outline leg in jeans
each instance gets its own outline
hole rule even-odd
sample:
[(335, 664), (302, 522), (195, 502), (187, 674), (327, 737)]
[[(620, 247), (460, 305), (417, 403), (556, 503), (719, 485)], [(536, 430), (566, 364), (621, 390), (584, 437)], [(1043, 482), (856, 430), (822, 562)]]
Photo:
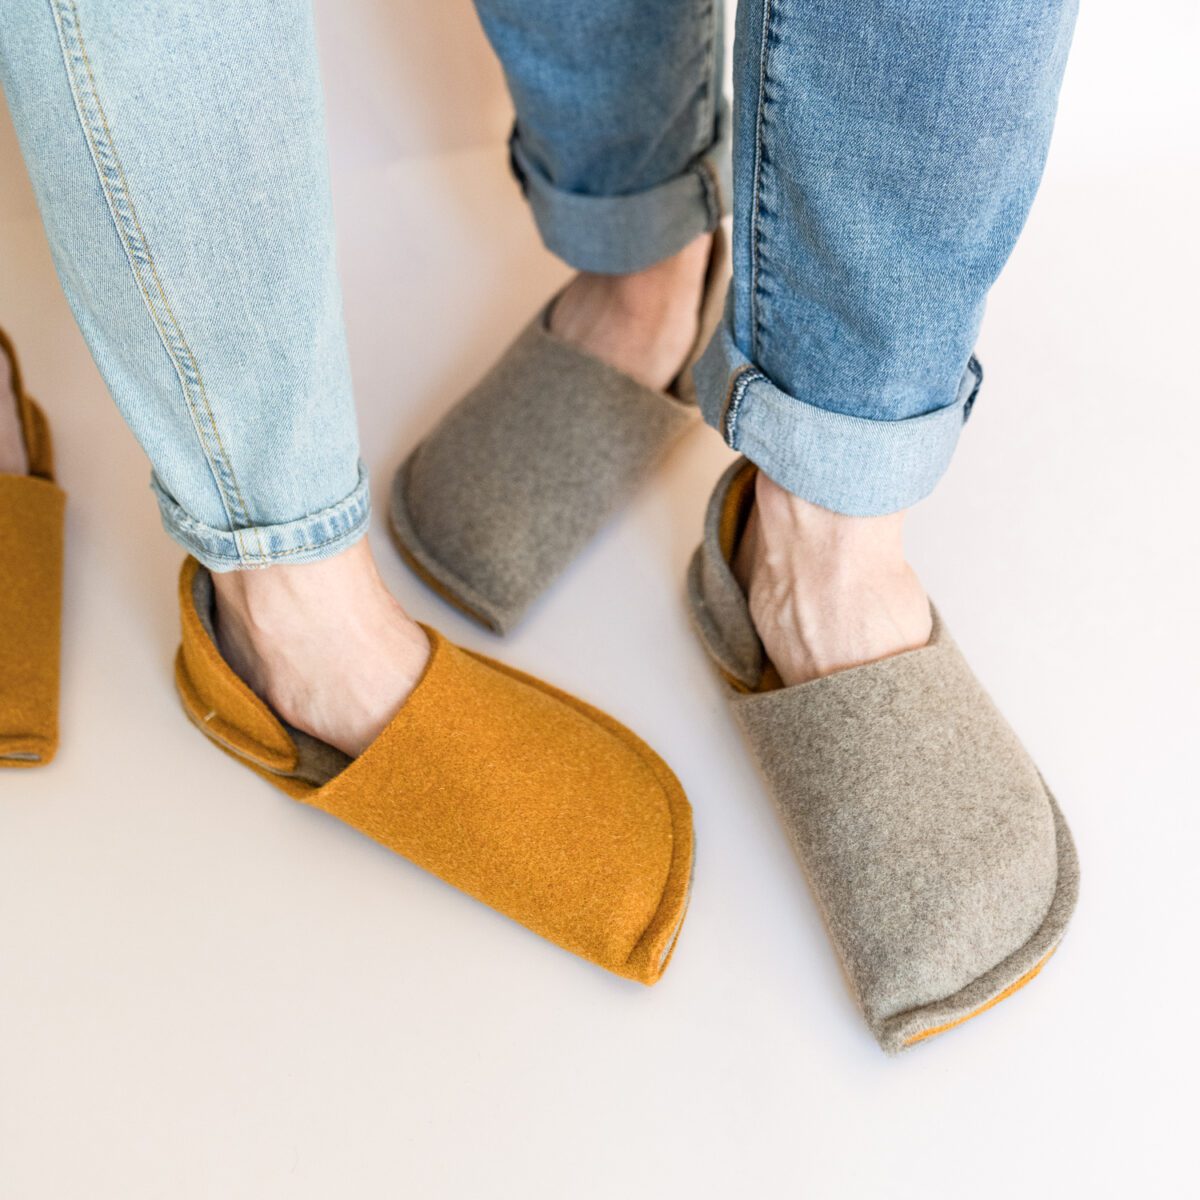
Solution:
[[(692, 612), (702, 639), (725, 675), (736, 712), (803, 860), (858, 998), (881, 1045), (894, 1052), (959, 1024), (1033, 979), (1059, 942), (1075, 902), (1078, 866), (1069, 834), (1040, 776), (947, 638), (939, 634), (924, 590), (906, 562), (901, 539), (904, 510), (931, 490), (945, 468), (980, 379), (971, 355), (986, 293), (1018, 236), (1040, 175), (1072, 22), (1074, 0), (964, 0), (742, 0), (736, 51), (734, 137), (735, 275), (725, 322), (694, 372), (706, 419), (760, 468), (729, 476), (757, 482), (755, 493), (718, 492), (688, 578)], [(631, 85), (612, 101), (637, 131), (638, 91)], [(566, 258), (592, 248), (583, 233), (556, 246)], [(567, 146), (588, 138), (591, 125), (581, 121)], [(563, 108), (583, 108), (581, 98), (560, 98)]]
[[(628, 730), (575, 699), (427, 635), (400, 610), (380, 582), (364, 538), (366, 492), (358, 460), (333, 253), (320, 100), (309, 5), (298, 2), (44, 0), (0, 21), (0, 61), (63, 280), (104, 374), (152, 460), (169, 531), (215, 570), (217, 647), (207, 624), (210, 580), (189, 563), (182, 574), (182, 644), (176, 676), (186, 713), (215, 741), (288, 795), (327, 812), (559, 945), (626, 978), (653, 984), (669, 962), (686, 909), (692, 868), (691, 808), (668, 766)], [(273, 714), (247, 696), (238, 674), (269, 701)]]
[(738, 564), (760, 635), (785, 682), (796, 682), (919, 645), (929, 636), (929, 605), (901, 550), (902, 512), (932, 489), (947, 465), (981, 377), (971, 353), (989, 288), (1012, 251), (1041, 177), (1075, 13), (1075, 0), (1018, 0), (997, 6), (980, 0), (866, 0), (850, 7), (832, 0), (743, 0), (739, 8), (735, 56), (735, 278), (726, 321), (696, 371), (705, 418), (760, 467), (757, 509)]
[[(1012, 250), (1040, 178), (1074, 19), (1075, 0), (951, 3), (947, 0), (741, 0), (735, 50), (733, 138), (734, 282), (726, 321), (695, 372), (707, 422), (760, 467), (758, 501), (738, 563), (759, 632), (785, 680), (795, 682), (923, 644), (931, 628), (927, 597), (903, 558), (903, 512), (932, 489), (947, 466), (981, 378), (972, 350), (988, 289)], [(653, 387), (673, 378), (691, 338), (714, 196), (721, 197), (722, 140), (728, 131), (715, 95), (720, 74), (720, 14), (708, 3), (555, 5), (478, 0), (481, 16), (505, 67), (517, 112), (512, 156), (546, 245), (583, 273), (566, 290), (550, 315), (553, 330)]]
[(0, 22), (0, 72), (64, 290), (110, 391), (153, 465), (152, 484), (168, 533), (216, 574), (220, 628), (225, 651), (247, 679), (292, 723), (353, 753), (366, 744), (410, 691), (428, 654), (424, 636), (385, 593), (362, 536), (369, 516), (369, 489), (361, 466), (336, 271), (322, 108), (311, 16), (306, 5), (99, 3), (93, 0), (15, 6)]
[(663, 388), (673, 379), (696, 335), (697, 309), (712, 231), (729, 204), (728, 118), (722, 97), (722, 17), (720, 0), (603, 0), (476, 0), (481, 21), (502, 62), (517, 112), (511, 147), (513, 163), (546, 246), (581, 272), (556, 302), (551, 319), (553, 331), (651, 387)]

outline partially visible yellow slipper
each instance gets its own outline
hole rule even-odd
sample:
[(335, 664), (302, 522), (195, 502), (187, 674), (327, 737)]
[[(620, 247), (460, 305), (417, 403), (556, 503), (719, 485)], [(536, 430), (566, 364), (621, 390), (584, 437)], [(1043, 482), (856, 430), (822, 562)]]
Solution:
[(9, 390), (15, 398), (28, 454), (28, 475), (0, 474), (0, 767), (33, 767), (52, 760), (58, 745), (58, 710), (65, 494), (54, 480), (51, 438), (47, 419), (32, 399), (25, 393), (15, 351), (7, 336), (0, 329), (0, 398), (6, 401)]
[(175, 678), (187, 715), (216, 744), (297, 800), (324, 810), (554, 943), (621, 976), (651, 985), (660, 977), (671, 956), (689, 896), (693, 851), (690, 805), (671, 770), (647, 745), (607, 715), (535, 679), (454, 645), (427, 628), (433, 652), (419, 684), (375, 741), (356, 760), (283, 724), (225, 662), (212, 635), (212, 576), (192, 559), (185, 561), (180, 580), (182, 638)]

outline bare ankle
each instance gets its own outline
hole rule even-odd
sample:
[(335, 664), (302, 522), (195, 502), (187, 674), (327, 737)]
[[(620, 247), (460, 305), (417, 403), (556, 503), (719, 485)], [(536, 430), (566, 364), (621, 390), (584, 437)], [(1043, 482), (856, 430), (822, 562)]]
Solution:
[(265, 568), (214, 574), (219, 614), (226, 614), (258, 637), (269, 638), (287, 628), (305, 622), (310, 614), (328, 616), (340, 611), (354, 613), (367, 598), (385, 590), (365, 538), (334, 557), (297, 565), (278, 563)]
[(760, 473), (756, 482), (756, 503), (733, 568), (748, 596), (751, 615), (765, 647), (785, 683), (802, 682), (925, 645), (930, 635), (931, 617), (927, 598), (903, 551), (904, 513), (868, 518), (846, 516), (823, 509), (789, 493)]
[(644, 270), (622, 275), (579, 274), (558, 298), (550, 315), (550, 327), (556, 335), (599, 358), (655, 390), (665, 389), (681, 370), (698, 334), (700, 305), (711, 250), (712, 234), (702, 234), (673, 256)]
[(677, 304), (693, 309), (703, 283), (711, 250), (713, 234), (705, 233), (700, 235), (674, 255), (639, 271), (626, 274), (593, 277), (603, 281), (631, 312), (651, 316)]
[(216, 574), (218, 645), (232, 667), (284, 720), (354, 755), (362, 751), (416, 686), (429, 654), (429, 640), (387, 591), (379, 576), (365, 539), (336, 557), (305, 565), (276, 565), (262, 570)]
[(803, 547), (805, 556), (811, 561), (850, 568), (857, 563), (899, 562), (904, 560), (903, 527), (907, 513), (903, 511), (876, 517), (856, 517), (826, 509), (788, 492), (760, 471), (756, 477), (755, 510), (772, 543), (779, 545), (795, 544)]

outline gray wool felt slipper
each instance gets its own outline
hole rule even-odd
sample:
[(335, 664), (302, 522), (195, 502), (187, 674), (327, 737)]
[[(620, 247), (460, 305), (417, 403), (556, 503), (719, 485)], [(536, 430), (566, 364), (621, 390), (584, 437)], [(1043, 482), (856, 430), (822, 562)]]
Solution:
[(645, 479), (681, 434), (699, 418), (691, 383), (691, 367), (719, 322), (729, 272), (726, 240), (719, 226), (714, 236), (696, 344), (677, 380), (666, 392), (655, 391), (550, 333), (547, 320), (553, 301), (542, 309), (484, 378), (448, 414), (401, 466), (393, 482), (389, 526), (401, 555), (424, 581), (461, 611), (497, 633), (507, 632)]
[(755, 466), (742, 458), (723, 475), (709, 504), (703, 539), (689, 567), (689, 600), (701, 639), (727, 683), (733, 711), (776, 802), (868, 1024), (885, 1051), (894, 1053), (962, 1023), (1010, 995), (1035, 976), (1059, 944), (1077, 899), (1078, 865), (1071, 834), (1038, 770), (981, 687), (935, 611), (932, 636), (925, 647), (794, 686), (780, 686), (752, 625), (745, 595), (729, 567), (753, 502)]

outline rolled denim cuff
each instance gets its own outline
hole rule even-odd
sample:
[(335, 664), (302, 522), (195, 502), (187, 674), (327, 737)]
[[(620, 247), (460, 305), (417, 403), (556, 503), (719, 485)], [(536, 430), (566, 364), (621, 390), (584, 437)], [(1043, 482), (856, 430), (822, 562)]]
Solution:
[(851, 516), (876, 516), (903, 510), (929, 494), (947, 469), (963, 425), (972, 409), (982, 378), (982, 368), (974, 355), (969, 359), (955, 402), (925, 414), (897, 420), (870, 419), (828, 410), (784, 392), (752, 364), (736, 346), (726, 323), (721, 326), (694, 369), (697, 394), (706, 421), (720, 432), (728, 445), (746, 456), (785, 490), (824, 508)]
[(510, 143), (511, 165), (528, 201), (545, 247), (577, 270), (608, 274), (622, 274), (644, 269), (675, 254), (700, 234), (713, 230), (728, 211), (732, 177), (727, 116), (722, 108), (718, 117), (715, 141), (680, 174), (644, 191), (621, 195), (601, 196), (570, 192), (557, 188), (528, 158), (520, 143), (519, 132), (514, 128)]
[(158, 479), (152, 475), (151, 485), (159, 504), (163, 524), (168, 534), (211, 571), (220, 572), (270, 566), (277, 563), (301, 564), (333, 556), (352, 545), (366, 532), (370, 515), (369, 481), (365, 467), (360, 461), (358, 482), (353, 491), (341, 501), (314, 514), (281, 524), (253, 526), (233, 531), (218, 529), (199, 522), (186, 513), (164, 489)]

